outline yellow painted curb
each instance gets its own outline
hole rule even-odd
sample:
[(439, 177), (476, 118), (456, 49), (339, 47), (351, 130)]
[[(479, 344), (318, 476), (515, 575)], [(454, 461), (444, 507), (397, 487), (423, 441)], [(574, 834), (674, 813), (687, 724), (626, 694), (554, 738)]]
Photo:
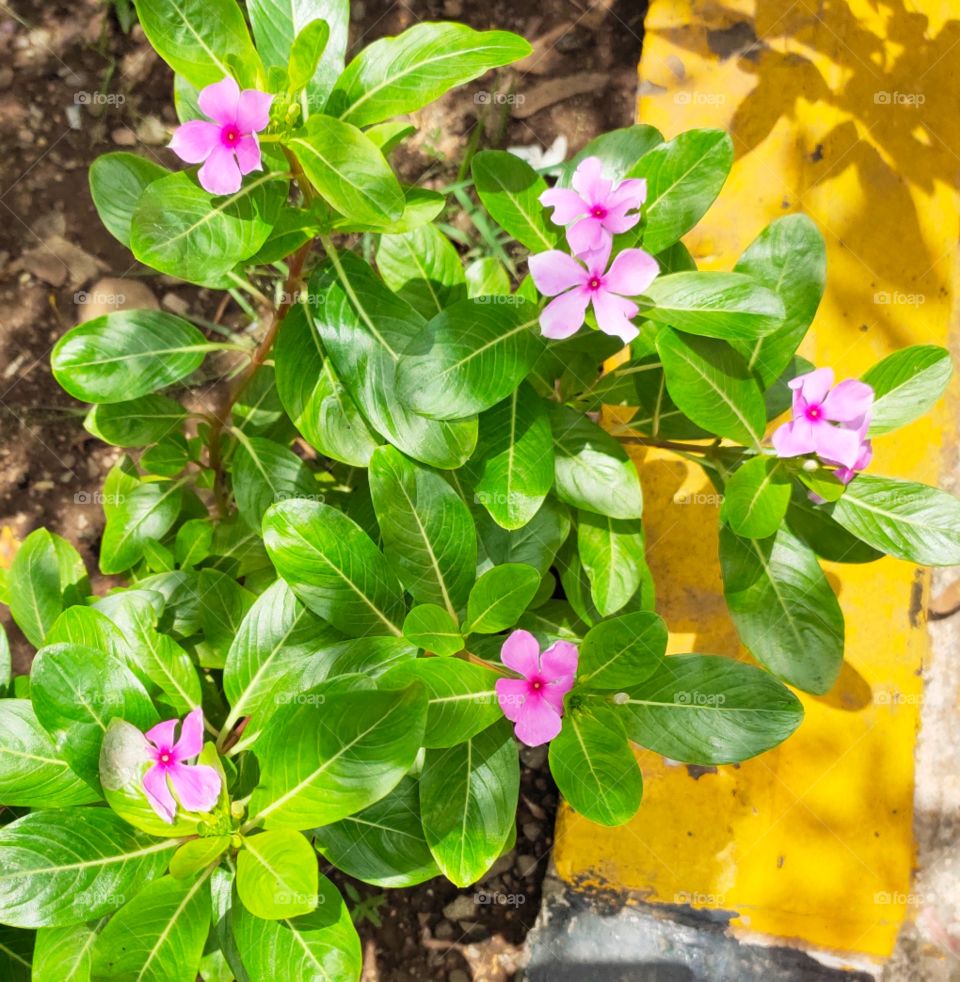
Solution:
[[(956, 108), (955, 64), (960, 54), (960, 21), (949, 21), (950, 0), (889, 3), (749, 0), (703, 3), (684, 0), (653, 0), (646, 24), (638, 120), (659, 127), (668, 138), (696, 126), (731, 130), (737, 161), (718, 202), (687, 242), (702, 269), (731, 269), (743, 248), (775, 217), (798, 210), (811, 215), (826, 236), (828, 254), (828, 291), (801, 353), (844, 376), (858, 375), (880, 358), (906, 344), (949, 342), (957, 252), (960, 123)], [(645, 797), (636, 819), (620, 829), (601, 829), (564, 808), (558, 824), (555, 860), (561, 878), (581, 886), (633, 891), (648, 901), (734, 911), (733, 931), (788, 939), (834, 952), (883, 957), (890, 953), (903, 918), (911, 913), (913, 754), (921, 695), (919, 670), (930, 649), (921, 614), (928, 575), (905, 563), (886, 559), (863, 567), (826, 564), (847, 620), (846, 666), (834, 691), (825, 698), (804, 697), (806, 719), (797, 734), (779, 749), (740, 766), (690, 770), (641, 751)], [(647, 498), (646, 533), (661, 611), (671, 629), (671, 652), (711, 652), (747, 658), (724, 607), (717, 558), (717, 497), (697, 469), (665, 453), (639, 451), (636, 458)], [(949, 415), (942, 407), (931, 417), (876, 441), (872, 472), (936, 483)]]

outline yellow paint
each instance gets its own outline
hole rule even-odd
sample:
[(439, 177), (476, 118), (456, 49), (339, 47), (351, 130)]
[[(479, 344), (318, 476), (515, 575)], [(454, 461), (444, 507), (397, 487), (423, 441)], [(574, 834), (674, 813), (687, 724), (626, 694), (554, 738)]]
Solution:
[[(960, 169), (955, 70), (960, 51), (960, 20), (949, 20), (951, 0), (852, 0), (845, 2), (758, 0), (653, 0), (646, 25), (638, 119), (659, 127), (668, 138), (687, 128), (714, 126), (732, 131), (737, 161), (719, 200), (686, 241), (703, 269), (728, 269), (769, 220), (802, 209), (820, 225), (828, 245), (828, 291), (801, 353), (843, 376), (858, 374), (888, 353), (908, 343), (948, 343), (952, 313), (958, 222), (956, 178)], [(886, 559), (864, 567), (828, 565), (847, 623), (847, 665), (833, 693), (821, 699), (805, 697), (806, 718), (797, 735), (771, 754), (697, 778), (645, 751), (639, 754), (645, 777), (644, 803), (634, 821), (617, 830), (600, 829), (564, 808), (559, 821), (555, 857), (560, 876), (571, 882), (634, 891), (649, 901), (735, 910), (734, 931), (786, 939), (841, 953), (887, 956), (903, 918), (911, 913), (913, 751), (921, 690), (918, 672), (929, 651), (925, 628), (910, 625), (911, 598), (927, 576), (906, 563)], [(675, 456), (640, 450), (636, 457), (648, 499), (646, 521), (650, 558), (674, 652), (701, 651), (746, 658), (724, 607), (716, 555), (716, 505), (706, 479)], [(942, 407), (933, 416), (876, 442), (872, 471), (936, 483), (949, 415)], [(761, 41), (749, 55), (720, 55), (748, 42), (751, 29)]]

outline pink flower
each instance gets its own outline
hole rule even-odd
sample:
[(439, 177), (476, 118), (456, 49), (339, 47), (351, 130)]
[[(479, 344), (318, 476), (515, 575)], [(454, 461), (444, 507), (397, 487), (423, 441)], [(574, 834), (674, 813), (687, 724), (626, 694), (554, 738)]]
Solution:
[(203, 163), (198, 174), (200, 185), (213, 195), (233, 194), (240, 189), (243, 175), (261, 169), (261, 152), (256, 133), (267, 127), (273, 96), (255, 89), (240, 90), (234, 78), (226, 77), (222, 81), (205, 87), (199, 94), (199, 106), (213, 122), (192, 119), (176, 129), (169, 146), (182, 160), (190, 164)]
[(856, 379), (847, 379), (833, 387), (834, 371), (825, 367), (795, 378), (788, 383), (794, 391), (791, 421), (780, 426), (771, 438), (778, 457), (791, 457), (813, 453), (826, 463), (837, 465), (836, 476), (846, 484), (857, 472), (867, 466), (872, 456), (871, 442), (866, 438), (871, 416), (874, 393), (870, 386)]
[(502, 646), (501, 655), (503, 664), (525, 677), (521, 679), (499, 679), (495, 684), (498, 701), (505, 716), (516, 724), (515, 733), (518, 739), (531, 747), (551, 741), (560, 732), (564, 696), (573, 687), (578, 661), (578, 648), (567, 641), (557, 641), (541, 654), (538, 642), (528, 631), (518, 630), (511, 633)]
[(542, 193), (539, 200), (544, 206), (555, 208), (551, 219), (557, 225), (571, 225), (567, 232), (567, 238), (573, 252), (578, 255), (584, 252), (601, 248), (604, 241), (635, 226), (640, 220), (639, 214), (630, 212), (641, 207), (647, 192), (646, 181), (642, 179), (626, 179), (614, 186), (613, 182), (602, 175), (602, 161), (596, 157), (587, 157), (579, 164), (572, 178), (573, 189), (553, 187)]
[(619, 337), (626, 345), (640, 333), (630, 320), (638, 314), (638, 306), (626, 297), (641, 294), (659, 274), (659, 268), (655, 259), (641, 249), (624, 249), (606, 269), (613, 242), (608, 237), (599, 250), (584, 254), (579, 260), (557, 249), (531, 256), (528, 262), (531, 275), (538, 290), (544, 295), (555, 297), (540, 314), (541, 333), (551, 339), (567, 338), (576, 332), (584, 322), (587, 308), (592, 303), (598, 325), (603, 332)]
[[(205, 812), (213, 808), (220, 794), (221, 780), (219, 773), (212, 767), (205, 765), (185, 765), (185, 761), (199, 754), (203, 745), (203, 711), (197, 707), (184, 718), (179, 740), (174, 744), (174, 731), (179, 721), (175, 719), (161, 722), (144, 734), (151, 745), (147, 752), (154, 763), (144, 775), (143, 786), (150, 804), (158, 815), (166, 822), (173, 823), (178, 804), (190, 812)], [(176, 798), (171, 792), (171, 785)]]

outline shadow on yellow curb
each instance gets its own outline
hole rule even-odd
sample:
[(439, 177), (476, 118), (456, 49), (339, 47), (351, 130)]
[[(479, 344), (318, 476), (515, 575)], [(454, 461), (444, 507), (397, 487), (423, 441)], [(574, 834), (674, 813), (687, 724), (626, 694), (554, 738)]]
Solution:
[[(730, 179), (702, 225), (686, 240), (701, 268), (726, 270), (767, 223), (783, 214), (803, 210), (816, 221), (828, 242), (828, 293), (800, 353), (844, 377), (858, 374), (901, 345), (950, 341), (957, 247), (960, 130), (954, 73), (960, 50), (960, 11), (951, 2), (903, 2), (734, 0), (725, 4), (653, 0), (646, 24), (638, 120), (659, 127), (668, 139), (687, 128), (718, 127), (731, 130), (737, 157)], [(731, 911), (734, 932), (790, 939), (833, 952), (883, 957), (891, 952), (903, 918), (917, 913), (911, 892), (913, 756), (921, 699), (919, 671), (930, 650), (922, 615), (928, 574), (904, 563), (885, 559), (866, 566), (825, 564), (846, 616), (846, 666), (834, 691), (824, 698), (803, 697), (807, 717), (797, 734), (777, 750), (737, 767), (686, 768), (641, 751), (646, 790), (640, 812), (627, 826), (612, 830), (593, 825), (564, 807), (558, 826), (555, 859), (560, 877), (579, 886), (632, 891), (648, 901)], [(671, 650), (719, 653), (746, 659), (723, 603), (717, 555), (717, 497), (696, 468), (663, 452), (639, 450), (635, 455), (647, 498), (645, 525), (660, 609), (671, 629)], [(942, 406), (933, 416), (876, 441), (872, 472), (937, 483), (944, 444), (954, 445), (949, 412)]]

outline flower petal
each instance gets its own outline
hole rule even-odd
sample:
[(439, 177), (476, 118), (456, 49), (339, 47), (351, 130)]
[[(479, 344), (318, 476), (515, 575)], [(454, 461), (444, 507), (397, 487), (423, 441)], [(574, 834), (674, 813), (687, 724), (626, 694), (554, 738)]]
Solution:
[(199, 754), (203, 746), (203, 713), (201, 708), (196, 708), (184, 718), (179, 739), (173, 748), (177, 762), (190, 759)]
[(591, 296), (590, 292), (582, 288), (576, 288), (553, 299), (541, 312), (539, 320), (542, 335), (551, 339), (563, 339), (571, 336), (582, 326)]
[(217, 124), (202, 120), (191, 120), (178, 127), (174, 132), (171, 140), (168, 146), (179, 158), (187, 163), (194, 164), (203, 162), (219, 143), (220, 135), (220, 128)]
[(783, 458), (796, 456), (816, 452), (816, 443), (813, 432), (814, 426), (810, 421), (802, 417), (779, 426), (772, 436), (772, 444), (778, 456)]
[(237, 103), (236, 118), (237, 125), (242, 134), (251, 134), (264, 129), (268, 126), (270, 118), (270, 109), (274, 96), (255, 89), (246, 89), (241, 92)]
[(219, 773), (212, 767), (205, 765), (177, 765), (169, 770), (170, 782), (181, 805), (188, 811), (207, 812), (216, 805), (221, 787), (221, 779)]
[(566, 225), (587, 212), (588, 204), (573, 189), (554, 187), (543, 192), (539, 198), (540, 203), (547, 207), (555, 208), (550, 220), (556, 225)]
[(537, 746), (550, 741), (560, 732), (562, 725), (561, 717), (554, 707), (544, 697), (527, 699), (515, 726), (515, 736), (529, 746)]
[(506, 718), (514, 722), (518, 720), (522, 708), (530, 692), (529, 683), (524, 679), (514, 679), (500, 678), (495, 683), (495, 688), (499, 705)]
[(174, 743), (174, 735), (179, 719), (171, 719), (157, 724), (144, 734), (147, 740), (151, 741), (156, 747), (172, 748)]
[(501, 659), (504, 665), (521, 675), (528, 677), (539, 672), (540, 647), (536, 639), (530, 632), (523, 630), (514, 630), (501, 646)]
[(659, 273), (659, 265), (653, 257), (642, 249), (625, 249), (617, 255), (604, 278), (604, 285), (607, 290), (625, 296), (636, 296), (642, 293), (653, 281)]
[(167, 784), (166, 771), (159, 766), (154, 765), (145, 774), (143, 780), (143, 786), (148, 802), (160, 818), (169, 823), (173, 823), (176, 813), (176, 803)]
[(821, 368), (794, 378), (788, 383), (790, 388), (796, 391), (806, 403), (820, 404), (824, 401), (833, 383), (834, 373), (831, 368)]
[(544, 676), (550, 681), (554, 681), (568, 677), (572, 679), (576, 674), (579, 654), (577, 646), (568, 641), (558, 640), (543, 652), (541, 659), (541, 669)]
[(840, 465), (844, 467), (853, 467), (860, 453), (861, 441), (856, 431), (834, 426), (828, 423), (824, 423), (813, 427), (814, 437), (816, 445), (815, 451), (822, 460)]
[(859, 422), (870, 411), (875, 393), (871, 386), (856, 379), (849, 378), (840, 382), (829, 393), (823, 403), (824, 413), (828, 419), (848, 423)]
[(539, 292), (546, 296), (554, 296), (587, 281), (588, 274), (584, 267), (568, 254), (559, 250), (551, 250), (528, 257), (528, 266), (532, 279)]
[(215, 148), (198, 172), (198, 178), (202, 187), (210, 193), (216, 195), (222, 195), (233, 194), (240, 189), (242, 182), (242, 176), (233, 152), (221, 145)]
[(630, 321), (638, 314), (638, 306), (630, 300), (601, 288), (594, 294), (592, 302), (598, 325), (604, 333), (620, 338), (627, 345), (639, 335), (639, 330)]
[(611, 190), (612, 182), (604, 178), (602, 161), (596, 155), (584, 159), (577, 167), (571, 181), (574, 188), (588, 204), (604, 204)]
[(568, 677), (563, 680), (558, 681), (548, 684), (540, 690), (541, 696), (555, 709), (558, 714), (562, 716), (563, 712), (563, 702), (565, 694), (572, 689), (574, 682), (573, 677)]
[(207, 86), (199, 92), (198, 101), (200, 108), (206, 116), (221, 124), (236, 123), (240, 90), (236, 81), (228, 76), (221, 81)]
[(639, 209), (645, 200), (647, 193), (647, 183), (645, 179), (625, 179), (613, 188), (607, 198), (607, 204), (610, 211), (624, 206), (628, 209)]
[(262, 169), (261, 151), (257, 138), (252, 135), (241, 137), (234, 149), (241, 174), (245, 175), (253, 171)]
[(598, 218), (588, 216), (577, 220), (567, 231), (567, 240), (572, 251), (579, 256), (585, 253), (598, 251), (602, 249), (606, 240), (610, 239), (611, 235), (605, 230), (603, 221)]

